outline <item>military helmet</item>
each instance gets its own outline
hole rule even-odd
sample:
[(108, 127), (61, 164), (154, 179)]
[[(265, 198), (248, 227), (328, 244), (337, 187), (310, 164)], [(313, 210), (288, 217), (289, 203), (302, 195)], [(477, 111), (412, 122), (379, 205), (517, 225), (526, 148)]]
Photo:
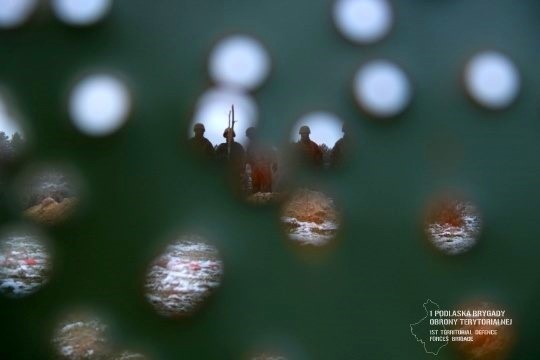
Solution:
[(231, 128), (226, 128), (223, 133), (223, 137), (227, 138), (228, 136), (229, 131), (232, 131), (232, 137), (235, 137), (236, 135), (233, 129)]
[(299, 130), (299, 134), (310, 134), (310, 132), (311, 132), (309, 127), (307, 126), (301, 126), (301, 128)]
[(196, 123), (193, 127), (193, 131), (196, 132), (194, 131), (200, 130), (205, 131), (205, 126), (201, 123)]
[(250, 138), (254, 136), (255, 136), (256, 131), (255, 127), (250, 127), (246, 129), (245, 134), (248, 138)]

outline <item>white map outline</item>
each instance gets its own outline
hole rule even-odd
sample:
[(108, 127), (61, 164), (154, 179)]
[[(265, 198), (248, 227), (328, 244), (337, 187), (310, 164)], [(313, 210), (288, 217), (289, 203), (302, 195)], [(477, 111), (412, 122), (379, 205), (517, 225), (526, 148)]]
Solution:
[[(416, 341), (422, 343), (423, 346), (426, 353), (434, 355), (438, 355), (441, 349), (447, 345), (448, 345), (449, 341), (447, 340), (445, 344), (439, 347), (439, 349), (435, 352), (428, 351), (426, 347), (426, 342), (423, 340), (418, 338), (413, 331), (413, 326), (417, 325), (422, 322), (429, 316), (429, 312), (426, 306), (429, 302), (430, 303), (434, 304), (440, 310), (440, 306), (436, 303), (429, 299), (427, 299), (427, 300), (423, 305), (424, 309), (426, 312), (426, 316), (421, 319), (415, 323), (410, 324), (410, 328), (411, 334), (415, 337)], [(444, 326), (443, 324), (443, 329), (447, 329)]]

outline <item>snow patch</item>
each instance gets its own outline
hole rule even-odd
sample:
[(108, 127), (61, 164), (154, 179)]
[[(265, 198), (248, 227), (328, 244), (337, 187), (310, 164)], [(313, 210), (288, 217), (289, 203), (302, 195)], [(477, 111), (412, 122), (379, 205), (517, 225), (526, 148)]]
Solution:
[(320, 224), (313, 222), (300, 221), (295, 218), (289, 217), (282, 217), (281, 220), (289, 227), (288, 234), (289, 238), (303, 245), (323, 246), (329, 243), (335, 236), (338, 230), (338, 224), (335, 222), (327, 220)]
[(218, 257), (217, 250), (210, 245), (203, 242), (197, 242), (181, 240), (167, 247), (165, 253), (155, 261), (151, 268), (146, 282), (147, 298), (156, 308), (161, 315), (184, 315), (191, 312), (203, 302), (215, 288), (219, 286), (223, 271), (223, 264)]
[(36, 291), (47, 282), (50, 269), (50, 258), (43, 244), (36, 238), (29, 235), (25, 236), (9, 235), (2, 242), (0, 246), (0, 291), (9, 296), (18, 297), (28, 295)]

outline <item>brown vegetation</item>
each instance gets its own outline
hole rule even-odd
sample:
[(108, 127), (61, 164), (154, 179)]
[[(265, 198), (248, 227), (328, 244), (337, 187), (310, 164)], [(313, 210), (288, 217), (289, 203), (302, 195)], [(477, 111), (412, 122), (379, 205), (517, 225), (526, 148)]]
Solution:
[(143, 360), (147, 359), (145, 356), (140, 354), (127, 351), (125, 351), (115, 357), (114, 356), (114, 360)]
[(92, 319), (85, 315), (80, 316), (72, 316), (70, 321), (63, 323), (56, 333), (53, 342), (57, 350), (58, 358), (70, 360), (146, 360), (145, 356), (135, 352), (129, 351), (118, 351), (117, 347), (111, 343), (107, 331), (107, 325), (96, 319)]
[(442, 201), (434, 206), (431, 210), (428, 220), (429, 223), (443, 224), (447, 224), (451, 226), (460, 227), (464, 225), (463, 214), (459, 203), (455, 201), (450, 201)]
[(262, 205), (274, 203), (278, 203), (282, 200), (282, 196), (280, 193), (270, 192), (260, 192), (249, 195), (247, 198), (247, 202), (251, 204), (258, 205)]
[[(489, 335), (479, 334), (473, 335), (473, 342), (453, 342), (457, 350), (464, 358), (474, 360), (500, 360), (507, 359), (511, 349), (513, 348), (515, 334), (511, 326), (483, 325), (465, 325), (457, 327), (462, 330), (470, 330), (474, 334), (476, 330), (493, 330), (497, 331), (497, 335)], [(470, 306), (461, 307), (466, 309), (483, 310), (490, 310), (498, 307), (486, 302), (481, 302)], [(479, 319), (479, 317), (473, 319)]]
[(55, 224), (63, 221), (70, 216), (78, 202), (76, 198), (66, 198), (59, 202), (50, 197), (47, 197), (38, 204), (31, 207), (24, 211), (24, 214), (28, 217), (38, 222), (46, 224)]
[(338, 215), (332, 199), (323, 194), (323, 193), (306, 189), (302, 189), (294, 193), (285, 206), (283, 214), (284, 216), (294, 218), (299, 221), (304, 222), (310, 222), (318, 224), (321, 224), (326, 221), (338, 222)]
[(57, 348), (60, 358), (73, 360), (92, 359), (100, 360), (108, 358), (111, 349), (106, 336), (106, 326), (102, 323), (96, 320), (86, 320), (80, 321), (65, 323), (58, 331), (53, 341)]

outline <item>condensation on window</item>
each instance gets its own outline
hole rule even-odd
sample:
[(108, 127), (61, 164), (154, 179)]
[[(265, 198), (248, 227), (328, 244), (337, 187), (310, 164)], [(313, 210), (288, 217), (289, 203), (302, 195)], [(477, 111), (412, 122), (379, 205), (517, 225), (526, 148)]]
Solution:
[(290, 242), (301, 247), (324, 247), (330, 244), (335, 240), (341, 225), (341, 217), (338, 209), (333, 199), (321, 191), (307, 188), (300, 188), (293, 192), (285, 202), (282, 209), (281, 216), (281, 221), (286, 235)]
[(220, 285), (223, 277), (224, 267), (218, 249), (201, 236), (194, 234), (180, 235), (170, 243), (166, 248), (151, 264), (146, 275), (145, 286), (146, 298), (159, 315), (170, 317), (184, 317), (194, 314), (209, 298)]
[(52, 257), (49, 242), (43, 234), (38, 230), (30, 226), (21, 224), (4, 227), (0, 231), (0, 293), (8, 297), (15, 298), (21, 298), (35, 293), (48, 283), (52, 273)]
[(17, 183), (18, 201), (24, 217), (45, 225), (57, 225), (67, 220), (72, 217), (80, 206), (82, 191), (82, 182), (80, 177), (74, 169), (68, 165), (50, 162), (52, 163), (30, 164), (19, 177)]
[(117, 76), (107, 73), (95, 73), (84, 77), (77, 82), (71, 91), (68, 107), (69, 114), (73, 124), (78, 130), (87, 135), (99, 137), (109, 135), (117, 131), (125, 124), (129, 117), (132, 107), (132, 98), (131, 93), (126, 83)]
[(457, 255), (465, 253), (471, 250), (478, 242), (482, 227), (482, 220), (479, 210), (473, 202), (458, 195), (446, 194), (435, 199), (428, 204), (424, 222), (424, 231), (431, 245), (437, 250), (446, 255)]

